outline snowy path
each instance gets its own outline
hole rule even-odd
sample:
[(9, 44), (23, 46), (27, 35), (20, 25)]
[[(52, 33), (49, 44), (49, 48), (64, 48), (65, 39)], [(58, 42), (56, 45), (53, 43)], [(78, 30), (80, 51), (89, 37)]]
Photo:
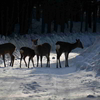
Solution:
[[(97, 96), (100, 95), (100, 79), (99, 77), (95, 77), (95, 72), (91, 71), (88, 72), (84, 71), (76, 71), (76, 66), (72, 67), (74, 64), (74, 57), (80, 54), (72, 52), (71, 54), (70, 52), (69, 63), (70, 67), (68, 68), (60, 68), (56, 69), (55, 59), (52, 59), (52, 57), (56, 57), (55, 53), (51, 53), (51, 62), (51, 68), (46, 68), (44, 63), (44, 67), (42, 68), (33, 68), (31, 63), (29, 69), (25, 67), (24, 63), (22, 63), (22, 67), (20, 70), (19, 65), (19, 59), (16, 60), (13, 68), (9, 66), (5, 68), (4, 67), (0, 67), (0, 75), (1, 73), (0, 80), (0, 100), (69, 100), (77, 98), (86, 97), (89, 95), (93, 95)], [(64, 55), (62, 55), (61, 58), (62, 62), (62, 66), (64, 66), (64, 61), (63, 63), (64, 57)], [(46, 60), (45, 57), (43, 61), (45, 64)], [(34, 60), (36, 61), (36, 57)], [(88, 98), (86, 99), (88, 100)], [(91, 98), (90, 100), (92, 100)]]
[[(46, 59), (44, 56), (43, 61), (43, 68), (37, 67), (32, 68), (32, 63), (30, 63), (30, 69), (26, 68), (24, 63), (22, 60), (22, 67), (20, 70), (19, 65), (19, 61), (20, 55), (19, 57), (19, 52), (15, 53), (17, 56), (16, 61), (15, 59), (14, 67), (9, 66), (9, 61), (6, 57), (6, 61), (7, 67), (3, 67), (3, 62), (0, 58), (0, 100), (100, 100), (100, 38), (97, 34), (92, 35), (88, 34), (75, 34), (68, 36), (69, 35), (60, 34), (56, 35), (52, 34), (53, 35), (46, 35), (44, 40), (44, 35), (42, 36), (36, 35), (32, 35), (24, 37), (24, 36), (13, 39), (11, 39), (7, 38), (6, 41), (2, 37), (0, 40), (1, 44), (9, 41), (17, 45), (18, 50), (21, 46), (27, 46), (31, 47), (31, 41), (30, 36), (32, 39), (37, 38), (41, 39), (40, 43), (43, 43), (47, 41), (53, 46), (52, 51), (56, 50), (55, 49), (55, 42), (58, 40), (62, 40), (71, 42), (75, 42), (77, 38), (81, 39), (83, 44), (84, 44), (84, 47), (89, 47), (86, 49), (87, 48), (82, 49), (78, 49), (78, 48), (71, 52), (69, 56), (69, 66), (71, 67), (65, 68), (64, 65), (64, 56), (62, 53), (61, 59), (61, 63), (63, 67), (64, 68), (56, 68), (56, 56), (55, 52), (51, 52), (50, 59), (51, 65), (50, 69), (45, 67), (46, 63)], [(96, 98), (88, 98), (86, 97), (90, 95), (91, 95), (95, 97)], [(95, 38), (96, 38), (98, 37), (97, 41), (94, 42)], [(36, 56), (34, 60), (36, 66)], [(28, 58), (25, 59), (28, 61)]]

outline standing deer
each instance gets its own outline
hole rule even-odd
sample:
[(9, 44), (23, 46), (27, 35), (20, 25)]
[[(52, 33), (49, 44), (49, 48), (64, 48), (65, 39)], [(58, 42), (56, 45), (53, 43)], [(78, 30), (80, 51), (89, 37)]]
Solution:
[(78, 47), (83, 49), (83, 46), (80, 40), (81, 39), (76, 39), (76, 42), (74, 43), (63, 42), (61, 41), (56, 42), (56, 49), (57, 57), (56, 68), (58, 68), (58, 62), (59, 60), (59, 65), (61, 69), (60, 57), (62, 53), (65, 53), (65, 67), (66, 67), (70, 66), (68, 64), (68, 56), (70, 52), (74, 49)]
[(9, 54), (11, 58), (10, 67), (11, 65), (13, 68), (14, 61), (15, 56), (14, 58), (13, 53), (14, 52), (16, 47), (14, 47), (16, 46), (11, 43), (3, 43), (5, 44), (0, 44), (0, 55), (2, 55), (4, 63), (5, 68), (6, 67), (5, 60), (5, 54), (9, 53), (7, 54)]
[[(20, 69), (21, 67), (21, 62), (23, 58), (24, 61), (27, 68), (27, 64), (25, 60), (26, 57), (29, 56), (28, 64), (28, 68), (29, 68), (30, 60), (31, 60), (34, 68), (34, 63), (33, 58), (35, 55), (35, 54), (34, 50), (28, 47), (21, 47), (20, 50), (20, 56), (21, 54), (20, 63)], [(38, 39), (34, 40), (33, 40), (36, 46), (38, 43)]]
[(36, 45), (34, 44), (34, 40), (32, 40), (33, 44), (33, 48), (35, 52), (35, 53), (37, 56), (37, 66), (38, 68), (39, 57), (40, 55), (41, 66), (42, 68), (42, 60), (43, 56), (46, 56), (47, 60), (47, 64), (46, 67), (50, 67), (50, 60), (49, 56), (50, 56), (51, 45), (48, 43), (44, 43), (40, 45)]

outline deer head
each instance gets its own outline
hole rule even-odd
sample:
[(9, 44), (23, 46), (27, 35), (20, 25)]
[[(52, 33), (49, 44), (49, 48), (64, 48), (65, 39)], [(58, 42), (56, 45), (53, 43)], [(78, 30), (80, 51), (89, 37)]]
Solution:
[(32, 38), (31, 40), (34, 44), (35, 45), (39, 44), (38, 43), (38, 39), (33, 40)]
[(84, 48), (82, 42), (81, 43), (80, 39), (76, 39), (77, 47), (84, 49), (82, 48)]
[(38, 44), (38, 39), (32, 40), (34, 39), (31, 39), (32, 43), (32, 48), (34, 49)]

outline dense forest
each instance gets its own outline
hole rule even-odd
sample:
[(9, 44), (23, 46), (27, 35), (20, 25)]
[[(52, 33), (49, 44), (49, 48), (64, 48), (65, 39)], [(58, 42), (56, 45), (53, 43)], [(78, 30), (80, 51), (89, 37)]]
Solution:
[[(98, 0), (1, 0), (0, 3), (0, 34), (6, 36), (12, 34), (13, 31), (16, 24), (19, 24), (20, 28), (19, 34), (27, 34), (30, 27), (31, 27), (32, 23), (32, 19), (34, 18), (38, 21), (40, 21), (40, 19), (42, 19), (41, 32), (42, 33), (46, 32), (45, 31), (45, 26), (47, 23), (47, 33), (51, 33), (51, 28), (52, 22), (54, 25), (54, 30), (56, 33), (58, 29), (58, 25), (62, 26), (61, 27), (61, 32), (64, 32), (65, 26), (65, 24), (67, 24), (67, 28), (69, 28), (69, 32), (73, 32), (73, 22), (80, 22), (80, 32), (84, 31), (83, 30), (83, 22), (85, 22), (85, 31), (88, 31), (88, 28), (91, 28), (92, 30), (92, 32), (96, 32), (97, 22), (99, 22), (100, 18), (100, 1)], [(33, 13), (36, 16), (34, 17), (33, 18)]]

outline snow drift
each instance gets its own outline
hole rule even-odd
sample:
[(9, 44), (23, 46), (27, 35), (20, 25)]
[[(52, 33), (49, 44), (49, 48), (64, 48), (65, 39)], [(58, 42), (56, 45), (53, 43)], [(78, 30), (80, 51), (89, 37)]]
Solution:
[[(100, 73), (100, 37), (98, 37), (94, 43), (92, 43), (94, 44), (88, 47), (77, 57), (76, 57), (75, 61), (76, 60), (76, 63), (78, 61), (79, 63), (77, 67), (78, 67), (82, 70), (85, 70), (90, 71), (88, 70), (93, 71), (91, 70), (96, 71), (97, 75), (99, 75)], [(79, 61), (76, 59), (80, 59), (82, 61)]]
[[(14, 54), (16, 57), (14, 65), (14, 67), (9, 66), (9, 60), (7, 56), (6, 58), (7, 68), (3, 67), (3, 62), (1, 57), (0, 60), (0, 100), (100, 100), (100, 51), (100, 47), (99, 42), (100, 44), (100, 39), (99, 34), (91, 34), (75, 33), (69, 35), (67, 34), (59, 33), (57, 34), (47, 34), (37, 35), (35, 34), (25, 35), (18, 37), (16, 34), (13, 38), (9, 37), (6, 37), (0, 38), (0, 43), (2, 44), (3, 43), (10, 42), (16, 45), (17, 49), (17, 50)], [(19, 49), (20, 47), (25, 46), (32, 47), (31, 39), (37, 39), (35, 38), (39, 38), (39, 44), (46, 42), (50, 43), (52, 45), (52, 49), (50, 57), (51, 67), (46, 69), (45, 65), (46, 61), (45, 57), (43, 60), (43, 68), (39, 67), (35, 67), (33, 68), (31, 62), (30, 65), (30, 69), (26, 68), (24, 63), (22, 63), (22, 67), (20, 70), (19, 66), (19, 62), (20, 58)], [(71, 42), (71, 43), (76, 41), (76, 39), (80, 39), (84, 45), (84, 49), (83, 50), (78, 48), (72, 51), (69, 55), (69, 66), (71, 67), (65, 68), (64, 65), (64, 56), (62, 53), (61, 59), (61, 63), (63, 67), (64, 68), (56, 68), (56, 59), (52, 58), (56, 58), (55, 47), (55, 45), (56, 41), (60, 40), (62, 41)], [(34, 57), (35, 66), (36, 64), (36, 57)], [(27, 56), (26, 61), (28, 61), (28, 57)], [(93, 97), (91, 98), (88, 97)]]

